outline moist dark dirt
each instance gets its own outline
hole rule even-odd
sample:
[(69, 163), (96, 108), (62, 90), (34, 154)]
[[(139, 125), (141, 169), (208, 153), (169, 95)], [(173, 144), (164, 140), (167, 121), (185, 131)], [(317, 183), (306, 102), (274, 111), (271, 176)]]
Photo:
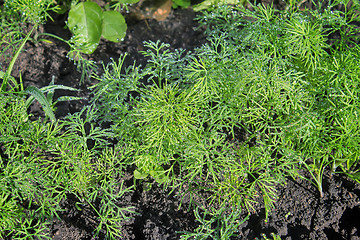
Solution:
[[(324, 196), (321, 198), (315, 186), (305, 179), (288, 179), (287, 184), (283, 186), (278, 186), (278, 198), (267, 222), (265, 220), (264, 206), (259, 206), (239, 228), (239, 239), (251, 239), (260, 238), (261, 234), (269, 236), (271, 232), (280, 235), (282, 239), (332, 239), (336, 240), (349, 239), (360, 239), (360, 185), (344, 176), (325, 173), (324, 180)], [(139, 52), (144, 50), (143, 41), (159, 41), (171, 44), (171, 49), (183, 48), (191, 51), (205, 43), (206, 39), (201, 28), (197, 30), (198, 25), (194, 18), (196, 14), (190, 9), (177, 9), (172, 11), (166, 20), (161, 23), (151, 19), (143, 20), (127, 19), (128, 27), (127, 35), (124, 41), (120, 43), (114, 43), (102, 41), (94, 54), (88, 57), (100, 64), (109, 62), (110, 58), (117, 59), (121, 54), (128, 53), (124, 66), (134, 63), (145, 65), (146, 61)], [(123, 239), (153, 239), (157, 240), (166, 239), (180, 239), (180, 231), (191, 231), (197, 227), (193, 212), (187, 208), (186, 201), (179, 209), (180, 199), (174, 195), (170, 195), (155, 183), (150, 191), (145, 191), (139, 186), (132, 192), (126, 194), (119, 204), (123, 206), (132, 206), (135, 213), (130, 220), (123, 225)], [(28, 43), (25, 47), (25, 51), (20, 54), (13, 71), (14, 76), (19, 77), (20, 70), (25, 87), (32, 84), (38, 87), (48, 86), (53, 78), (55, 83), (73, 87), (82, 91), (76, 92), (57, 91), (57, 95), (73, 95), (90, 98), (90, 92), (87, 88), (96, 83), (93, 79), (87, 79), (84, 83), (80, 84), (81, 73), (77, 71), (76, 67), (66, 56), (69, 49), (65, 43), (52, 39), (53, 43), (41, 42), (36, 44)], [(95, 228), (95, 214), (89, 209), (78, 210), (75, 206), (76, 198), (69, 195), (66, 201), (61, 205), (66, 211), (62, 212), (59, 219), (53, 220), (50, 230), (52, 239), (62, 239), (83, 240), (92, 239), (92, 232)], [(52, 33), (66, 39), (70, 38), (70, 33), (64, 28), (66, 16), (54, 16), (54, 22), (50, 22), (40, 28), (40, 32)], [(87, 104), (87, 100), (67, 102), (58, 105), (56, 114), (58, 118), (78, 111)], [(30, 109), (35, 118), (43, 115), (39, 105), (35, 104)], [(131, 186), (133, 181), (130, 175), (125, 179), (125, 185)], [(283, 8), (282, 1), (278, 1), (278, 7)], [(304, 176), (309, 177), (306, 172), (302, 172)], [(103, 235), (96, 239), (104, 239)]]

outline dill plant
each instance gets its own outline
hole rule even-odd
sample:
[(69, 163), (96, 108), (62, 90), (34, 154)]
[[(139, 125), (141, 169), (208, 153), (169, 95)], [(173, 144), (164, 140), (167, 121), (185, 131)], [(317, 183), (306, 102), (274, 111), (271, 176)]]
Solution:
[[(127, 142), (134, 149), (132, 162), (137, 168), (134, 172), (135, 179), (144, 179), (151, 177), (157, 182), (173, 190), (178, 188), (183, 195), (198, 196), (203, 190), (211, 195), (203, 199), (210, 205), (214, 204), (222, 208), (243, 208), (249, 211), (254, 209), (260, 197), (266, 206), (268, 212), (276, 198), (276, 184), (284, 182), (286, 176), (294, 174), (294, 161), (273, 156), (275, 151), (273, 145), (277, 135), (267, 136), (269, 129), (277, 125), (270, 111), (273, 107), (281, 114), (292, 106), (290, 99), (283, 103), (289, 94), (281, 88), (294, 88), (301, 94), (299, 89), (291, 85), (292, 78), (297, 78), (296, 74), (281, 75), (283, 66), (274, 66), (267, 71), (265, 67), (271, 57), (264, 55), (253, 56), (253, 62), (246, 62), (245, 54), (233, 44), (229, 44), (223, 35), (210, 39), (210, 44), (203, 46), (194, 53), (186, 54), (186, 61), (176, 61), (178, 55), (172, 55), (159, 43), (147, 44), (151, 51), (144, 52), (151, 60), (141, 74), (151, 83), (138, 88), (139, 98), (135, 99), (134, 106), (125, 113), (125, 119), (132, 119), (133, 134)], [(125, 84), (129, 80), (114, 71), (109, 77), (106, 67), (105, 73), (95, 88), (94, 95), (100, 97), (93, 103), (102, 111), (117, 113), (116, 106), (125, 100), (124, 94), (120, 100), (113, 99), (105, 105), (99, 104), (110, 96), (120, 96), (118, 87), (111, 89), (112, 78), (119, 79)], [(226, 139), (235, 138), (236, 128), (245, 130), (247, 137), (239, 140), (244, 147), (231, 143)], [(248, 147), (252, 139), (257, 139), (258, 146)], [(254, 87), (261, 85), (265, 80), (269, 83), (260, 89)], [(117, 133), (121, 139), (124, 129)], [(120, 120), (113, 118), (114, 126)], [(162, 61), (173, 56), (172, 61)], [(107, 97), (99, 93), (107, 91)], [(248, 153), (243, 157), (243, 151)], [(179, 75), (186, 76), (178, 79)], [(126, 86), (123, 91), (128, 92)], [(284, 111), (279, 105), (284, 106)], [(244, 66), (249, 66), (246, 70)]]
[[(256, 102), (260, 104), (247, 116), (256, 115), (252, 122), (264, 129), (267, 136), (270, 132), (279, 139), (278, 147), (292, 159), (296, 159), (308, 169), (322, 197), (322, 177), (326, 167), (332, 165), (333, 170), (340, 166), (340, 161), (336, 160), (343, 150), (348, 153), (349, 158), (342, 163), (351, 162), (348, 166), (353, 166), (355, 162), (352, 153), (356, 153), (357, 139), (356, 135), (358, 127), (357, 121), (353, 118), (351, 125), (348, 119), (356, 115), (358, 108), (355, 99), (358, 93), (355, 89), (348, 86), (357, 86), (357, 76), (350, 74), (357, 71), (358, 67), (351, 64), (358, 51), (357, 43), (358, 39), (357, 31), (352, 24), (358, 21), (356, 10), (359, 4), (346, 2), (332, 1), (325, 7), (318, 3), (317, 7), (313, 10), (282, 12), (277, 13), (270, 7), (256, 6), (255, 11), (239, 10), (241, 16), (246, 16), (247, 20), (238, 17), (230, 18), (234, 21), (242, 23), (242, 28), (238, 30), (240, 38), (235, 38), (236, 29), (225, 34), (228, 40), (238, 44), (241, 49), (252, 50), (246, 56), (254, 63), (254, 55), (265, 57), (250, 73), (256, 69), (270, 69), (274, 66), (279, 69), (279, 74), (275, 75), (275, 79), (288, 77), (290, 81), (284, 86), (270, 85), (272, 90), (266, 94), (262, 94), (261, 90), (268, 81), (261, 81), (259, 87), (254, 94), (250, 91), (249, 96), (260, 96)], [(287, 93), (282, 101), (266, 109), (261, 96), (281, 98), (281, 94), (270, 93), (277, 89), (281, 89), (280, 93)], [(225, 22), (217, 13), (214, 18), (207, 17), (212, 25)], [(273, 114), (273, 123), (269, 125), (264, 117), (265, 111)], [(342, 65), (342, 73), (339, 72), (339, 63), (345, 60), (349, 66)], [(224, 7), (221, 11), (233, 14), (234, 9)], [(343, 137), (351, 132), (351, 139), (345, 143)], [(216, 36), (220, 30), (216, 28), (210, 34)], [(263, 73), (257, 71), (255, 78), (259, 78)], [(336, 10), (336, 7), (345, 7), (344, 11)], [(342, 38), (330, 38), (337, 34)], [(340, 94), (343, 100), (335, 99)], [(351, 110), (344, 113), (344, 107)], [(292, 103), (286, 107), (286, 102)]]
[[(220, 229), (212, 229), (217, 211), (223, 211), (218, 217), (230, 210), (250, 212), (255, 211), (261, 201), (265, 207), (265, 219), (277, 199), (276, 189), (279, 184), (285, 184), (288, 177), (297, 177), (299, 168), (307, 169), (314, 184), (323, 196), (322, 179), (327, 168), (347, 174), (354, 179), (358, 179), (359, 113), (358, 68), (356, 61), (359, 55), (357, 30), (354, 25), (358, 20), (356, 3), (332, 1), (326, 6), (316, 3), (313, 10), (299, 10), (294, 6), (282, 11), (263, 5), (252, 6), (252, 11), (237, 7), (221, 6), (205, 13), (198, 20), (207, 26), (208, 42), (192, 53), (170, 52), (164, 43), (145, 43), (149, 50), (142, 53), (149, 59), (149, 63), (142, 71), (135, 65), (121, 71), (121, 59), (117, 65), (104, 66), (105, 73), (102, 77), (94, 76), (101, 81), (94, 86), (95, 99), (93, 103), (99, 111), (98, 120), (104, 118), (111, 126), (115, 138), (121, 139), (122, 144), (130, 149), (126, 162), (135, 166), (134, 178), (152, 183), (157, 182), (170, 192), (174, 191), (205, 211), (215, 214), (209, 222), (198, 216), (201, 227), (193, 234), (185, 234), (183, 238), (200, 237), (203, 232), (212, 233)], [(235, 215), (231, 223), (238, 221), (241, 215)], [(345, 11), (335, 10), (346, 5)], [(230, 226), (231, 236), (236, 230)], [(296, 0), (291, 5), (300, 4)], [(343, 37), (335, 38), (336, 33)], [(223, 218), (218, 224), (225, 223)]]
[(117, 237), (121, 237), (121, 223), (129, 218), (128, 215), (134, 212), (130, 206), (120, 206), (116, 203), (122, 196), (132, 189), (124, 186), (123, 182), (119, 180), (123, 173), (124, 167), (124, 158), (129, 150), (119, 146), (109, 150), (110, 139), (114, 136), (111, 131), (107, 129), (102, 129), (95, 125), (96, 110), (90, 107), (86, 107), (78, 113), (67, 116), (62, 123), (67, 130), (61, 137), (59, 143), (52, 152), (55, 157), (55, 161), (50, 161), (45, 164), (52, 167), (44, 169), (54, 175), (63, 174), (62, 180), (58, 184), (63, 187), (65, 191), (74, 194), (78, 200), (77, 206), (80, 211), (83, 207), (88, 206), (93, 210), (97, 217), (97, 225), (94, 230), (94, 236), (103, 235), (111, 239)]
[[(58, 204), (59, 198), (55, 197), (56, 193), (50, 184), (49, 179), (47, 175), (42, 175), (39, 170), (38, 161), (42, 156), (37, 152), (45, 146), (53, 136), (53, 133), (60, 130), (49, 125), (43, 125), (39, 122), (29, 123), (23, 98), (9, 94), (1, 97), (1, 106), (4, 111), (1, 111), (1, 132), (0, 136), (1, 148), (1, 164), (2, 168), (1, 177), (1, 206), (2, 210), (0, 215), (2, 226), (0, 236), (3, 238), (10, 236), (15, 239), (22, 239), (38, 237), (46, 237), (46, 230), (49, 223), (45, 218), (56, 215), (56, 212), (61, 210)], [(37, 149), (34, 145), (38, 145), (39, 149)]]
[(238, 229), (239, 225), (240, 225), (248, 219), (246, 217), (241, 221), (238, 220), (239, 211), (237, 211), (226, 213), (223, 208), (219, 210), (213, 209), (213, 211), (208, 211), (200, 212), (200, 208), (195, 208), (194, 212), (196, 220), (200, 223), (198, 228), (196, 228), (194, 232), (190, 233), (191, 232), (186, 232), (182, 234), (180, 239), (197, 239), (201, 240), (210, 239), (223, 240), (230, 239)]
[(128, 218), (128, 214), (134, 211), (128, 206), (121, 206), (116, 202), (130, 190), (119, 180), (122, 174), (124, 164), (121, 156), (125, 157), (128, 151), (122, 147), (108, 148), (108, 140), (112, 135), (108, 130), (95, 127), (93, 122), (93, 109), (86, 109), (77, 114), (68, 116), (63, 122), (45, 123), (39, 120), (30, 122), (25, 100), (20, 96), (8, 93), (2, 95), (0, 103), (1, 110), (0, 131), (0, 140), (1, 146), (0, 163), (2, 170), (0, 174), (1, 187), (0, 192), (0, 219), (2, 226), (0, 233), (1, 238), (21, 239), (38, 238), (49, 238), (49, 227), (53, 218), (60, 218), (63, 211), (62, 203), (67, 201), (67, 197), (74, 196), (79, 200), (76, 206), (80, 212), (86, 205), (94, 212), (97, 217), (94, 229), (94, 235), (106, 236), (112, 238), (121, 236), (121, 223)]

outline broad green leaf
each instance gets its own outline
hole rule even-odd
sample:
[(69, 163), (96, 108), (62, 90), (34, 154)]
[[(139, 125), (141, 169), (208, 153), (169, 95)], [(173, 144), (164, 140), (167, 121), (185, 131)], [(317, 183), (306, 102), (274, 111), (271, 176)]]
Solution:
[(45, 96), (41, 91), (41, 90), (33, 86), (30, 86), (25, 89), (26, 94), (27, 93), (30, 94), (37, 99), (42, 106), (46, 114), (50, 119), (53, 122), (57, 121), (56, 120), (55, 115), (51, 108), (50, 104)]
[(123, 41), (124, 37), (125, 37), (126, 33), (127, 26), (124, 18), (119, 12), (115, 11), (106, 11), (103, 13), (102, 32), (102, 36), (106, 39), (113, 42), (118, 42)]
[(102, 31), (102, 9), (96, 3), (92, 2), (82, 2), (72, 7), (69, 13), (68, 22), (68, 26), (71, 32), (73, 33), (76, 40), (79, 45), (82, 46), (82, 51), (87, 54), (90, 54), (94, 52), (100, 40), (101, 35)]
[(178, 6), (185, 8), (189, 7), (191, 5), (191, 1), (189, 0), (173, 0), (173, 4), (177, 7)]

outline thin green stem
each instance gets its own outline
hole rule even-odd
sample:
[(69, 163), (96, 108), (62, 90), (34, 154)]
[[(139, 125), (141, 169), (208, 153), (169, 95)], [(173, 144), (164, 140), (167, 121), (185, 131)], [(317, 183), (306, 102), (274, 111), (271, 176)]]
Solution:
[(16, 52), (10, 63), (3, 79), (3, 80), (0, 91), (5, 92), (7, 87), (9, 78), (10, 78), (13, 67), (21, 51), (26, 43), (29, 39), (32, 33), (38, 26), (39, 25), (35, 24), (28, 34), (26, 36), (19, 47), (19, 48)]

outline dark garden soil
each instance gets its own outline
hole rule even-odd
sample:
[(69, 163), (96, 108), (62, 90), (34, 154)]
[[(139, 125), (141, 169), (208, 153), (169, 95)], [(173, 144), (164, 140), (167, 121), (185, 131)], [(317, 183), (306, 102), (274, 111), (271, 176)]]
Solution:
[[(278, 234), (284, 239), (332, 239), (336, 240), (347, 239), (360, 239), (360, 185), (344, 176), (325, 173), (324, 180), (324, 196), (320, 198), (318, 191), (310, 182), (302, 179), (289, 179), (286, 185), (277, 187), (279, 197), (272, 212), (269, 216), (269, 221), (265, 222), (264, 206), (259, 206), (239, 228), (240, 239), (254, 239), (264, 233), (268, 236), (272, 233)], [(195, 13), (189, 9), (177, 9), (172, 11), (166, 20), (161, 22), (152, 19), (142, 20), (127, 18), (128, 26), (127, 36), (123, 42), (117, 43), (102, 41), (96, 52), (88, 57), (100, 64), (108, 62), (112, 58), (117, 59), (121, 54), (129, 53), (124, 65), (132, 64), (135, 59), (137, 64), (145, 65), (146, 61), (138, 51), (144, 50), (143, 41), (158, 40), (170, 44), (172, 49), (181, 48), (188, 50), (201, 46), (206, 40), (202, 29), (196, 30), (198, 24), (193, 20)], [(180, 199), (164, 191), (155, 183), (150, 191), (142, 191), (140, 186), (134, 191), (127, 194), (119, 204), (123, 206), (133, 206), (136, 213), (129, 222), (124, 223), (124, 239), (180, 239), (178, 231), (191, 231), (197, 227), (192, 210), (188, 210), (185, 202), (179, 211)], [(66, 56), (68, 49), (67, 45), (52, 38), (53, 44), (42, 42), (36, 44), (28, 43), (16, 62), (13, 74), (18, 77), (20, 70), (25, 86), (34, 85), (38, 87), (47, 86), (53, 77), (56, 83), (81, 89), (78, 93), (59, 91), (57, 95), (75, 95), (90, 98), (88, 87), (96, 83), (91, 79), (87, 79), (83, 85), (79, 83), (81, 74)], [(61, 214), (61, 220), (55, 219), (51, 227), (51, 235), (53, 239), (64, 239), (79, 240), (92, 239), (92, 232), (95, 226), (94, 222), (95, 216), (90, 210), (84, 209), (80, 211), (75, 208), (75, 198), (69, 197), (62, 207), (67, 210)], [(70, 33), (64, 28), (65, 16), (54, 16), (54, 21), (42, 27), (41, 32), (53, 33), (65, 39), (70, 39)], [(67, 102), (58, 105), (56, 114), (58, 118), (78, 111), (87, 104), (86, 100)], [(42, 112), (39, 105), (34, 104), (30, 110), (34, 117), (42, 116)], [(130, 187), (133, 183), (133, 179), (130, 175), (124, 182)]]

